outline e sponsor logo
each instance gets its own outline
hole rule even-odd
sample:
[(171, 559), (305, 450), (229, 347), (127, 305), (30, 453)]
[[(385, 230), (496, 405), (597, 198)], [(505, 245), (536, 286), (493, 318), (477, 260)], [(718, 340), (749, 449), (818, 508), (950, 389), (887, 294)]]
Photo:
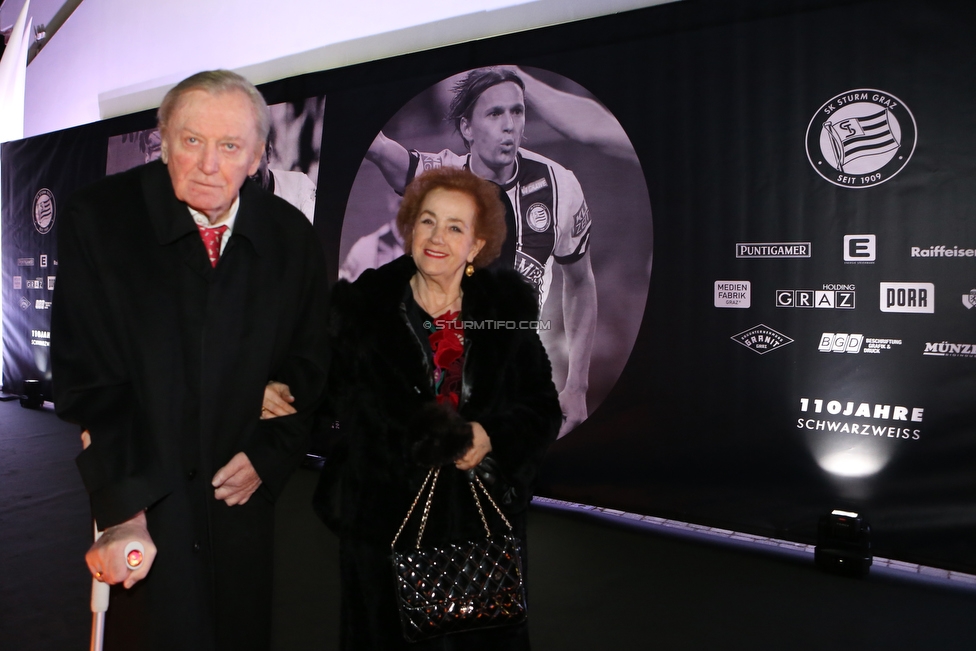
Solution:
[(876, 236), (873, 234), (861, 234), (857, 235), (844, 235), (844, 256), (843, 258), (846, 263), (872, 263), (876, 261), (876, 254), (877, 250), (876, 241)]
[(749, 308), (751, 305), (751, 281), (714, 281), (714, 306), (721, 308)]
[(934, 283), (916, 283), (880, 282), (880, 310), (884, 312), (905, 313), (934, 313)]

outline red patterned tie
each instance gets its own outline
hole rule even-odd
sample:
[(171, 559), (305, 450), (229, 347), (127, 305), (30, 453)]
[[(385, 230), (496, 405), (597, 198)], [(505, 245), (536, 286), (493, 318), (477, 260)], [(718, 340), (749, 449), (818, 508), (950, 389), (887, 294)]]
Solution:
[(220, 256), (221, 240), (224, 233), (227, 229), (227, 225), (222, 225), (210, 228), (202, 226), (198, 224), (197, 226), (207, 251), (208, 256), (212, 266), (215, 267)]

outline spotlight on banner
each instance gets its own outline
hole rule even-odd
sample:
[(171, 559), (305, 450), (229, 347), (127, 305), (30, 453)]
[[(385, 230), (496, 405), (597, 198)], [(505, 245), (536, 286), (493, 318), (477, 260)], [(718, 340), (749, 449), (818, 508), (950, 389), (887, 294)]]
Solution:
[(21, 408), (38, 409), (43, 406), (44, 398), (41, 392), (40, 381), (36, 380), (24, 380), (23, 393), (20, 400)]
[(817, 543), (815, 550), (815, 564), (825, 571), (850, 576), (861, 577), (866, 576), (873, 561), (870, 538), (870, 526), (861, 514), (842, 510), (834, 510), (829, 514), (819, 518)]

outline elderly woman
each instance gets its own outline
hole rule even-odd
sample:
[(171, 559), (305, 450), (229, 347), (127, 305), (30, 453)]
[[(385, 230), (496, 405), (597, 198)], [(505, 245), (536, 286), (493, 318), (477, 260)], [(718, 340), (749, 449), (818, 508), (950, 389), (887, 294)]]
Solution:
[[(418, 643), (406, 643), (400, 628), (391, 563), (391, 543), (431, 467), (442, 467), (424, 535), (424, 544), (485, 537), (484, 528), (473, 500), (466, 470), (477, 472), (525, 545), (525, 513), (544, 453), (557, 434), (562, 417), (548, 359), (535, 328), (539, 299), (515, 271), (485, 268), (499, 256), (505, 237), (505, 215), (497, 186), (464, 170), (441, 168), (425, 172), (406, 189), (396, 221), (408, 254), (378, 269), (365, 271), (353, 284), (340, 280), (333, 289), (329, 332), (334, 348), (329, 393), (341, 426), (341, 438), (327, 462), (315, 500), (317, 510), (341, 538), (342, 649), (529, 649), (528, 632), (524, 624), (450, 635)], [(288, 413), (290, 406), (268, 391), (265, 406), (269, 415)], [(503, 531), (504, 523), (487, 501), (483, 500), (492, 531)]]

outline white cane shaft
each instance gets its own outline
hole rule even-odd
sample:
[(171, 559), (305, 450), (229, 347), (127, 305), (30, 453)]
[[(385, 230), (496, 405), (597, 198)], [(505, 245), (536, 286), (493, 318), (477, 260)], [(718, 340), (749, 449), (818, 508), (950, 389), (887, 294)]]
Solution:
[(103, 651), (104, 635), (105, 613), (103, 612), (93, 613), (92, 633), (91, 638), (90, 651)]
[[(92, 582), (91, 603), (91, 608), (93, 615), (90, 647), (90, 651), (102, 651), (104, 640), (105, 613), (109, 604), (110, 586), (93, 578)], [(97, 542), (101, 534), (95, 523), (94, 530), (94, 540)]]

